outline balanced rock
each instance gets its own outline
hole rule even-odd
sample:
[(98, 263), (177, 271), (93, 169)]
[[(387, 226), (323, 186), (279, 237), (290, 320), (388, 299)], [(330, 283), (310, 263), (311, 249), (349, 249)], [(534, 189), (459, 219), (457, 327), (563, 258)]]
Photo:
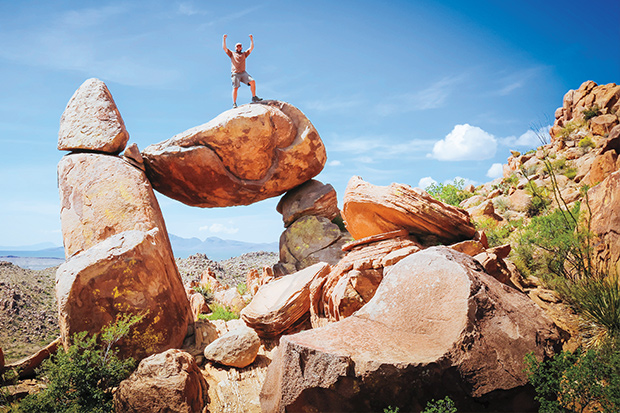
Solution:
[[(620, 234), (617, 229), (620, 228), (620, 208), (616, 207), (620, 204), (620, 171), (616, 171), (608, 176), (599, 184), (589, 190), (588, 195), (592, 215), (590, 225), (590, 230), (594, 236), (593, 245), (594, 265), (599, 271), (609, 274), (620, 274)], [(583, 214), (587, 213), (585, 205), (582, 205)]]
[(122, 118), (108, 89), (102, 81), (93, 78), (85, 81), (73, 95), (61, 117), (58, 144), (58, 150), (89, 150), (115, 154), (119, 153), (124, 149), (129, 137)]
[(160, 228), (158, 244), (163, 248), (171, 249), (162, 214), (153, 190), (144, 172), (134, 167), (117, 156), (89, 153), (65, 155), (58, 164), (58, 178), (61, 206), (61, 225), (66, 257), (82, 252), (113, 235), (130, 230), (148, 231), (154, 228)]
[(198, 413), (202, 412), (207, 400), (207, 383), (193, 357), (189, 354), (177, 349), (171, 349), (161, 353), (155, 354), (141, 361), (135, 372), (120, 384), (114, 396), (114, 404), (116, 412), (136, 413), (141, 412), (164, 413)]
[(342, 319), (349, 316), (359, 309), (372, 298), (383, 278), (385, 268), (395, 264), (404, 257), (420, 250), (420, 246), (410, 239), (406, 230), (401, 230), (362, 239), (346, 245), (345, 249), (347, 253), (325, 278), (319, 279), (311, 286), (311, 300), (314, 305), (311, 309), (311, 321), (314, 327), (320, 326), (325, 323), (320, 319), (325, 318), (332, 321)]
[(318, 263), (295, 273), (284, 276), (260, 287), (250, 303), (241, 312), (241, 316), (247, 325), (255, 329), (261, 337), (275, 337), (285, 332), (299, 322), (308, 317), (310, 308), (310, 300), (309, 287), (314, 279), (323, 277), (330, 271), (330, 266), (325, 263)]
[(342, 213), (347, 229), (354, 238), (358, 239), (402, 229), (406, 229), (417, 238), (422, 244), (451, 243), (473, 238), (475, 229), (467, 212), (463, 210), (436, 200), (422, 190), (405, 185), (395, 183), (388, 186), (376, 186), (364, 181), (359, 176), (355, 176), (350, 179), (344, 195), (344, 204)]
[(319, 181), (312, 179), (289, 191), (282, 197), (277, 206), (277, 211), (282, 214), (285, 227), (289, 226), (298, 219), (304, 216), (316, 216), (324, 217), (331, 221), (339, 215), (336, 192), (331, 184), (324, 184)]
[(325, 148), (315, 128), (301, 111), (289, 104), (277, 101), (266, 101), (259, 104), (245, 105), (225, 112), (206, 124), (191, 129), (163, 142), (148, 147), (142, 152), (148, 176), (156, 190), (170, 197), (192, 206), (209, 207), (219, 207), (250, 204), (271, 197), (277, 196), (309, 180), (321, 171), (326, 161)]
[(74, 255), (59, 267), (56, 274), (56, 296), (58, 304), (60, 329), (65, 348), (70, 345), (74, 333), (85, 331), (98, 334), (102, 327), (114, 321), (120, 315), (125, 313), (144, 314), (142, 321), (133, 326), (129, 334), (118, 344), (121, 354), (139, 359), (170, 348), (181, 348), (191, 319), (191, 311), (170, 247), (160, 245), (162, 238), (157, 227), (149, 231), (130, 230), (116, 234), (80, 253)]
[(472, 258), (445, 247), (433, 247), (405, 257), (388, 271), (371, 301), (353, 315), (341, 321), (318, 328), (283, 337), (269, 367), (261, 395), (261, 405), (264, 412), (305, 411), (350, 411), (363, 412), (380, 411), (389, 405), (398, 406), (405, 411), (420, 411), (429, 400), (451, 396), (460, 412), (500, 409), (510, 411), (527, 411), (534, 408), (522, 358), (531, 351), (538, 360), (553, 354), (559, 341), (559, 335), (555, 326), (539, 307), (523, 294), (502, 284), (481, 270)]
[(225, 334), (214, 341), (207, 346), (204, 351), (204, 355), (207, 360), (228, 366), (240, 368), (244, 368), (253, 363), (257, 356), (260, 345), (260, 339), (255, 330), (244, 325)]

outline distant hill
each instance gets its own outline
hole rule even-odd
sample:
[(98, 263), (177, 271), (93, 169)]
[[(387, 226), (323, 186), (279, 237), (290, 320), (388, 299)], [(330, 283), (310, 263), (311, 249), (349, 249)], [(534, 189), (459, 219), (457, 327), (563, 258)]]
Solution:
[[(206, 254), (211, 259), (217, 261), (239, 256), (251, 252), (263, 251), (270, 252), (279, 252), (279, 242), (267, 243), (251, 243), (233, 240), (226, 240), (215, 237), (210, 237), (203, 241), (198, 238), (183, 238), (170, 233), (169, 235), (175, 258), (186, 258), (191, 255), (198, 253)], [(65, 260), (64, 248), (45, 243), (28, 246), (11, 247), (7, 246), (0, 246), (0, 261), (7, 261), (24, 268), (38, 270), (59, 265)]]

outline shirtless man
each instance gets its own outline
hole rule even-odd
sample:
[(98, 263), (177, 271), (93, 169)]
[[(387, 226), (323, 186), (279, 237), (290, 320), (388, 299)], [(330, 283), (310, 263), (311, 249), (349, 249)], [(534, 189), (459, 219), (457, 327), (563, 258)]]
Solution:
[(223, 37), (223, 49), (227, 55), (231, 58), (231, 76), (233, 88), (232, 96), (233, 100), (233, 107), (237, 108), (237, 96), (240, 83), (246, 84), (250, 86), (252, 95), (252, 102), (257, 102), (263, 100), (256, 95), (256, 84), (254, 79), (246, 72), (245, 61), (252, 51), (254, 47), (253, 35), (249, 35), (251, 42), (250, 48), (244, 52), (241, 43), (236, 44), (234, 52), (228, 49), (226, 43), (227, 36), (226, 33)]

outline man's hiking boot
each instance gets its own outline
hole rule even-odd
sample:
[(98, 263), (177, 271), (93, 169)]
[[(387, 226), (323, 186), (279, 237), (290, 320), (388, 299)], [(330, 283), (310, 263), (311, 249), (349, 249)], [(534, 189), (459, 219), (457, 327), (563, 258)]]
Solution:
[(262, 99), (257, 96), (253, 96), (252, 98), (252, 102), (258, 102), (264, 100)]
[(237, 108), (238, 107), (236, 103), (233, 103), (233, 108)]

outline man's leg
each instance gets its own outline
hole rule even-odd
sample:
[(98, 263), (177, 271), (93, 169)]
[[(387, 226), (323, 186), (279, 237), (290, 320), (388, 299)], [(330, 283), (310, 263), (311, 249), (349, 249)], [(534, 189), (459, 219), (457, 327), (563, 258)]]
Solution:
[(250, 84), (251, 91), (252, 95), (252, 97), (255, 97), (256, 95), (256, 84), (254, 80), (253, 80), (249, 82)]
[(233, 104), (236, 105), (238, 91), (238, 87), (234, 87), (232, 93)]

